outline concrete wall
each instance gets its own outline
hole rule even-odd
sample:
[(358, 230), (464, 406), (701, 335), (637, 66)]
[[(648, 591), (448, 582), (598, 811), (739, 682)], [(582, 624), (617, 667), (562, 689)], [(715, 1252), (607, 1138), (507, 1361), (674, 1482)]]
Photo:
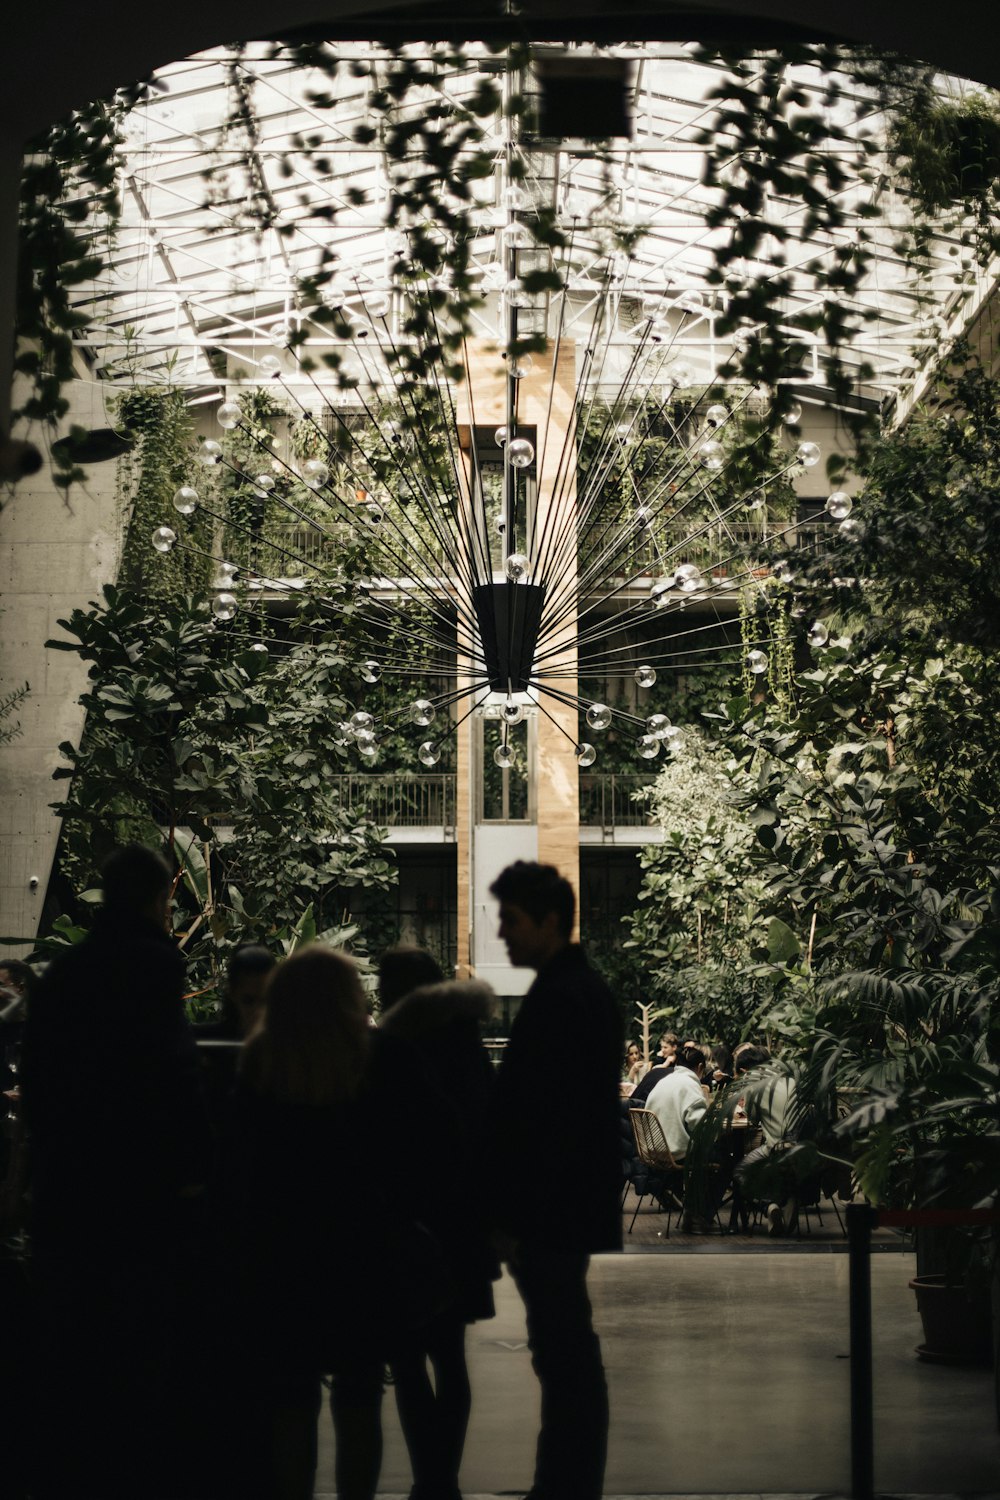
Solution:
[[(107, 462), (90, 468), (86, 489), (75, 489), (67, 501), (51, 482), (48, 466), (4, 497), (0, 526), (0, 693), (28, 681), (31, 693), (20, 709), (21, 736), (0, 749), (0, 936), (33, 937), (39, 921), (59, 831), (59, 821), (48, 805), (64, 796), (69, 782), (52, 780), (61, 741), (79, 743), (85, 716), (77, 701), (87, 682), (87, 666), (70, 653), (46, 651), (43, 643), (58, 632), (57, 620), (100, 596), (102, 585), (115, 581), (120, 543), (115, 503), (115, 463)], [(108, 426), (101, 389), (82, 383), (73, 388), (68, 421), (93, 428)], [(3, 949), (10, 956), (28, 949)]]

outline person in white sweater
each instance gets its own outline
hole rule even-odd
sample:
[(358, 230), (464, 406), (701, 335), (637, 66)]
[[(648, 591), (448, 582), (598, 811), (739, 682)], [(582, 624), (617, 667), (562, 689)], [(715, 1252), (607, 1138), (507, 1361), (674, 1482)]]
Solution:
[(646, 1101), (646, 1107), (657, 1116), (671, 1152), (678, 1162), (682, 1162), (688, 1151), (693, 1130), (707, 1110), (707, 1099), (701, 1082), (706, 1066), (705, 1054), (698, 1048), (688, 1045), (678, 1052), (675, 1069), (652, 1089)]

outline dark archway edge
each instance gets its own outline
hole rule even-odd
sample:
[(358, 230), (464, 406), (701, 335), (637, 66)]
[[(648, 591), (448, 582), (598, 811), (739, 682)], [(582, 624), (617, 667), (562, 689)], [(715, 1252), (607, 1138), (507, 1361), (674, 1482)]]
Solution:
[[(116, 0), (63, 1), (38, 9), (22, 4), (5, 18), (3, 30), (4, 87), (0, 95), (0, 132), (24, 141), (67, 111), (181, 57), (234, 39), (288, 35), (297, 30), (361, 39), (440, 36), (458, 39), (496, 35), (500, 0), (441, 0), (432, 6), (412, 0), (387, 5), (384, 0), (284, 0), (279, 10), (271, 0), (186, 0), (135, 9)], [(814, 0), (805, 22), (802, 0), (727, 0), (722, 4), (688, 0), (678, 6), (641, 0), (615, 7), (610, 20), (604, 0), (522, 0), (516, 23), (519, 35), (551, 40), (656, 39), (728, 36), (762, 45), (805, 34), (866, 42), (926, 60), (980, 82), (1000, 86), (1000, 6), (984, 6), (981, 0), (954, 0), (946, 7), (902, 6), (895, 0)]]

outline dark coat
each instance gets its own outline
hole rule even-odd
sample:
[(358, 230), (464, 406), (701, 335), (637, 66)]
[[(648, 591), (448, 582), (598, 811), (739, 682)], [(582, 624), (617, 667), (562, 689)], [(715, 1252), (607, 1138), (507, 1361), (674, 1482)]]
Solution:
[(367, 1348), (389, 1353), (398, 1299), (392, 1292), (417, 1272), (406, 1262), (414, 1247), (404, 1231), (416, 1221), (427, 1222), (433, 1213), (436, 1177), (428, 1166), (442, 1133), (441, 1114), (409, 1046), (375, 1032), (360, 1093), (352, 1100), (319, 1106), (285, 1103), (259, 1091), (241, 1074), (233, 1096), (229, 1159), (223, 1173), (224, 1215), (231, 1246), (229, 1259), (238, 1268), (244, 1307), (253, 1307), (255, 1357), (265, 1364), (317, 1369), (338, 1369)]
[[(578, 945), (569, 945), (539, 971), (516, 1016), (499, 1071), (490, 1118), (488, 1144), (492, 1216), (497, 1227), (528, 1244), (591, 1253), (622, 1248), (619, 1066), (624, 1037), (619, 1010), (605, 981), (590, 966)], [(573, 1066), (569, 1076), (558, 1061), (572, 1050)]]
[(459, 1290), (458, 1309), (468, 1322), (494, 1316), (492, 1282), (500, 1273), (484, 1230), (489, 1183), (484, 1182), (480, 1152), (488, 1105), (496, 1077), (481, 1038), (481, 1027), (492, 1013), (493, 991), (475, 980), (422, 986), (385, 1011), (380, 1025), (384, 1034), (409, 1043), (417, 1054), (427, 1080), (452, 1109), (454, 1124), (448, 1139), (436, 1142), (429, 1164), (440, 1180), (435, 1207), (427, 1217), (428, 1226), (440, 1236), (452, 1257)]
[(40, 1244), (63, 1248), (72, 1242), (112, 1241), (115, 1235), (157, 1235), (168, 1221), (184, 1189), (205, 1184), (209, 1161), (209, 1139), (194, 1044), (183, 1006), (185, 961), (173, 941), (153, 923), (140, 918), (122, 919), (103, 912), (84, 941), (55, 958), (33, 994), (25, 1029), (22, 1066), (25, 1123), (29, 1131), (34, 1233)]

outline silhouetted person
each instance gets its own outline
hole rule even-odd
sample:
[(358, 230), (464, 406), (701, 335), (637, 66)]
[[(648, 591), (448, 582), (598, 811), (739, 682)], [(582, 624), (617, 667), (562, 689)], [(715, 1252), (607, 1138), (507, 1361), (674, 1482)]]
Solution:
[[(534, 968), (537, 974), (514, 1021), (498, 1074), (489, 1134), (490, 1188), (495, 1221), (506, 1242), (506, 1255), (526, 1308), (529, 1345), (542, 1392), (542, 1415), (531, 1500), (600, 1500), (606, 1456), (609, 1405), (599, 1342), (593, 1328), (585, 1281), (591, 1253), (621, 1249), (619, 1065), (624, 1039), (620, 1017), (610, 990), (571, 940), (575, 901), (572, 887), (553, 867), (520, 861), (504, 870), (490, 889), (500, 902), (500, 932), (512, 963)], [(568, 1044), (573, 1048), (573, 1108), (553, 1088), (552, 1059), (563, 1054)]]
[(331, 1376), (331, 1407), (336, 1439), (336, 1487), (339, 1500), (373, 1500), (381, 1461), (381, 1400), (384, 1363), (406, 1319), (407, 1283), (416, 1275), (404, 1229), (422, 1215), (424, 1170), (438, 1120), (409, 1050), (370, 1026), (356, 965), (343, 954), (315, 944), (279, 965), (268, 986), (263, 1023), (246, 1042), (235, 1099), (235, 1152), (229, 1189), (233, 1234), (240, 1261), (248, 1398), (256, 1403), (265, 1444), (263, 1493), (271, 1500), (312, 1500), (323, 1375)]
[(412, 945), (400, 944), (384, 950), (379, 962), (379, 1001), (384, 1012), (399, 1000), (421, 986), (441, 983), (445, 977), (435, 957), (425, 949)]
[(380, 964), (383, 1033), (411, 1045), (431, 1086), (447, 1098), (455, 1113), (455, 1128), (434, 1146), (428, 1166), (438, 1176), (436, 1206), (426, 1221), (448, 1250), (458, 1289), (457, 1300), (424, 1328), (415, 1331), (390, 1358), (397, 1406), (411, 1461), (414, 1483), (409, 1500), (460, 1500), (459, 1475), (472, 1400), (465, 1355), (466, 1324), (494, 1316), (492, 1285), (500, 1270), (485, 1231), (483, 1193), (491, 1190), (483, 1180), (480, 1146), (494, 1075), (480, 1032), (492, 1012), (493, 991), (477, 981), (425, 983), (411, 989), (406, 981), (438, 967), (430, 954), (414, 948), (388, 950)]
[(29, 1138), (33, 1250), (46, 1337), (47, 1409), (52, 1424), (37, 1487), (39, 1495), (185, 1495), (170, 1459), (181, 1454), (176, 1353), (183, 1330), (183, 1273), (196, 1254), (197, 1206), (206, 1175), (208, 1139), (193, 1039), (183, 1011), (184, 959), (166, 930), (172, 872), (153, 850), (131, 844), (112, 855), (102, 871), (104, 903), (87, 938), (55, 959), (31, 999), (23, 1046), (23, 1107)]

